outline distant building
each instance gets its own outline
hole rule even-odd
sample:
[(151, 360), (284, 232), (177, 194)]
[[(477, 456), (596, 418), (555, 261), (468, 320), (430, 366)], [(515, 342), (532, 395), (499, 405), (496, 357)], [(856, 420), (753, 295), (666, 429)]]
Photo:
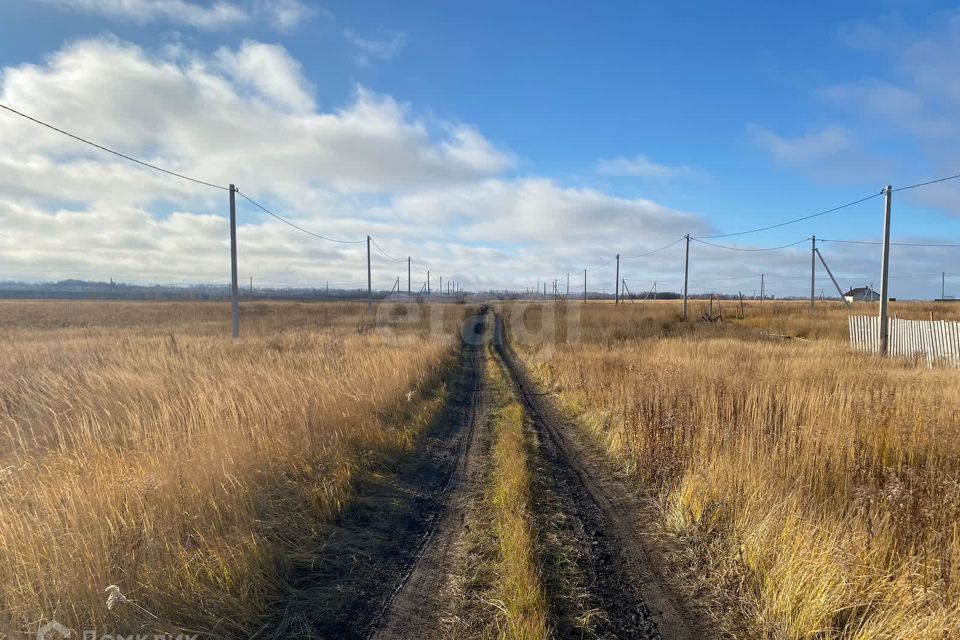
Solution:
[(853, 288), (844, 294), (845, 300), (849, 302), (866, 301), (874, 302), (880, 300), (880, 295), (869, 286), (864, 286), (866, 287)]

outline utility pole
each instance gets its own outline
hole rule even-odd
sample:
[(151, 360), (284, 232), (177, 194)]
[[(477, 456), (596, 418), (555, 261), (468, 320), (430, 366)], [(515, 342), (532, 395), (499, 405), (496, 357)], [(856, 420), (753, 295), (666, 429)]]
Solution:
[(764, 275), (762, 272), (761, 277), (760, 298), (760, 299), (761, 306), (764, 300), (764, 288), (765, 284), (764, 279)]
[(372, 283), (371, 260), (371, 254), (370, 245), (371, 239), (369, 235), (367, 237), (367, 260), (368, 282), (367, 311), (370, 312), (372, 309)]
[(253, 276), (250, 276), (250, 284), (249, 289), (250, 293), (250, 297), (253, 298)]
[(570, 276), (569, 272), (565, 275), (567, 275), (566, 291), (566, 295), (569, 299), (570, 290), (569, 288), (570, 286)]
[(583, 302), (586, 303), (587, 301), (587, 269), (584, 269), (584, 281)]
[(411, 275), (411, 257), (408, 256), (408, 299), (412, 298)]
[[(822, 255), (817, 248), (816, 254), (819, 258), (840, 296), (841, 300), (849, 310), (850, 304), (844, 296), (842, 290), (839, 285)], [(821, 300), (823, 297), (823, 293), (821, 288)]]
[(236, 188), (232, 183), (229, 187), (230, 221), (231, 261), (231, 304), (232, 320), (231, 325), (233, 338), (238, 340), (240, 327), (239, 322), (239, 302), (238, 279), (237, 250), (236, 225), (236, 202), (235, 200)]
[(816, 249), (816, 240), (814, 235), (810, 238), (812, 243), (811, 248), (811, 278), (810, 301), (810, 309), (813, 313), (815, 306), (815, 271)]
[(619, 289), (620, 285), (619, 268), (620, 254), (616, 254), (616, 270), (615, 293), (615, 304), (619, 304)]
[[(438, 286), (440, 297), (442, 298), (444, 294), (443, 290), (443, 286), (442, 277), (443, 276), (439, 277), (439, 288)], [(448, 283), (449, 285), (449, 280)]]
[(427, 274), (427, 299), (430, 299), (431, 294), (430, 279), (430, 272), (428, 269)]
[(683, 308), (683, 318), (685, 321), (688, 317), (688, 283), (689, 261), (690, 234), (686, 234), (685, 272), (684, 279)]
[(884, 230), (881, 275), (879, 322), (880, 353), (884, 355), (888, 353), (888, 298), (889, 288), (888, 284), (889, 272), (890, 233), (892, 189), (891, 185), (887, 185), (885, 191)]

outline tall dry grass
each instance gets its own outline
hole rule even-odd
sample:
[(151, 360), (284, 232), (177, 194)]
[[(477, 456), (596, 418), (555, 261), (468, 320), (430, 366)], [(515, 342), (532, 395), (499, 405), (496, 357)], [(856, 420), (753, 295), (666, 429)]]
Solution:
[[(682, 537), (719, 610), (753, 638), (940, 639), (960, 637), (960, 372), (848, 353), (846, 346), (846, 313), (838, 305), (811, 315), (794, 302), (748, 306), (745, 318), (716, 325), (677, 322), (678, 304), (664, 303), (658, 307), (587, 305), (581, 316), (579, 342), (528, 346), (525, 353), (543, 379), (556, 387), (564, 404), (578, 414), (611, 455), (661, 498), (664, 524)], [(897, 303), (892, 311), (904, 317), (957, 317), (958, 306)], [(770, 339), (769, 334), (802, 336), (808, 341)], [(874, 304), (857, 312), (874, 313)]]
[[(285, 555), (316, 543), (318, 524), (333, 516), (350, 497), (352, 481), (376, 458), (408, 447), (437, 404), (438, 375), (451, 359), (453, 336), (464, 310), (447, 307), (443, 330), (430, 332), (425, 315), (408, 323), (399, 307), (378, 315), (380, 325), (392, 325), (390, 333), (372, 330), (376, 324), (357, 304), (244, 304), (242, 338), (237, 344), (227, 338), (228, 306), (202, 303), (8, 302), (0, 305), (0, 629), (13, 635), (33, 630), (45, 620), (56, 619), (72, 627), (116, 634), (137, 629), (201, 632), (207, 637), (253, 635), (284, 575)], [(116, 584), (127, 597), (157, 617), (122, 602), (107, 610), (104, 588)]]

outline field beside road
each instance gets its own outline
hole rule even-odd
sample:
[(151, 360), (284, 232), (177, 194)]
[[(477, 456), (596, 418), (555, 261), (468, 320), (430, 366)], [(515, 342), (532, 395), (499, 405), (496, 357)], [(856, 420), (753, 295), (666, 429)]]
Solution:
[[(235, 344), (228, 336), (229, 305), (210, 303), (40, 302), (5, 301), (0, 304), (0, 630), (14, 638), (53, 618), (72, 628), (114, 633), (141, 631), (203, 633), (205, 637), (245, 637), (256, 633), (282, 595), (281, 587), (299, 557), (322, 542), (321, 528), (349, 504), (357, 482), (374, 463), (409, 450), (418, 434), (445, 401), (442, 375), (451, 364), (464, 307), (448, 306), (431, 319), (425, 312), (419, 319), (383, 306), (375, 319), (364, 316), (365, 304), (251, 303), (242, 307), (243, 338)], [(109, 585), (115, 585), (126, 598), (105, 607)]]
[[(662, 530), (682, 541), (675, 552), (676, 567), (685, 569), (688, 590), (703, 595), (716, 617), (737, 637), (812, 638), (960, 638), (960, 375), (956, 369), (927, 369), (924, 364), (849, 353), (845, 312), (838, 303), (821, 304), (812, 316), (804, 303), (747, 303), (741, 320), (737, 303), (723, 301), (725, 323), (678, 322), (680, 303), (594, 304), (526, 309), (533, 338), (518, 347), (539, 380), (657, 507)], [(895, 302), (890, 313), (906, 318), (958, 319), (958, 306)], [(553, 325), (561, 339), (539, 341), (537, 329)], [(709, 303), (692, 301), (691, 318), (701, 317)], [(863, 305), (861, 313), (875, 313), (875, 305)]]

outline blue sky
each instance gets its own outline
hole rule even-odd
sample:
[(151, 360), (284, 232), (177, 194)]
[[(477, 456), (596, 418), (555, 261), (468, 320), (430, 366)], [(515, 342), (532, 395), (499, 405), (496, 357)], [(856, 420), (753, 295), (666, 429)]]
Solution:
[[(794, 3), (520, 3), (311, 3), (298, 0), (11, 0), (0, 6), (0, 67), (4, 68), (3, 102), (91, 138), (225, 182), (231, 180), (309, 228), (360, 237), (371, 232), (391, 254), (418, 256), (422, 265), (472, 286), (525, 286), (603, 262), (616, 251), (630, 256), (658, 248), (686, 232), (708, 236), (771, 224), (905, 184), (960, 172), (960, 82), (952, 68), (960, 51), (960, 13), (955, 5), (934, 2)], [(34, 126), (1, 113), (0, 131), (13, 137), (21, 159), (7, 163), (8, 189), (0, 213), (47, 228), (73, 220), (110, 225), (117, 237), (63, 230), (64, 242), (104, 248), (94, 257), (69, 254), (48, 237), (35, 241), (25, 224), (11, 225), (0, 278), (84, 274), (130, 280), (184, 281), (216, 279), (221, 262), (195, 255), (221, 251), (219, 201), (192, 191), (147, 195), (108, 186), (141, 175), (91, 153), (33, 137)], [(246, 211), (241, 218), (251, 245), (244, 268), (278, 282), (358, 281), (351, 246), (316, 247), (276, 222)], [(809, 247), (751, 255), (693, 245), (692, 289), (738, 290), (767, 272), (774, 292), (802, 294), (809, 265)], [(895, 194), (893, 238), (904, 242), (960, 242), (960, 183)], [(813, 221), (721, 241), (747, 249), (779, 245), (810, 236), (872, 240), (880, 237), (882, 202), (880, 198)], [(894, 248), (895, 296), (939, 295), (939, 271), (959, 271), (960, 249)], [(821, 248), (845, 287), (878, 279), (879, 247), (827, 244)], [(677, 282), (683, 245), (622, 266), (634, 289)], [(162, 112), (165, 107), (182, 119), (199, 110), (225, 131), (210, 140)], [(233, 93), (225, 99), (191, 103), (183, 96), (222, 80)], [(44, 190), (58, 173), (105, 183)], [(153, 226), (151, 246), (125, 245), (142, 220)], [(309, 118), (310, 146), (282, 137)], [(255, 144), (236, 135), (258, 122), (268, 133)], [(135, 81), (102, 79), (128, 62)], [(165, 65), (178, 67), (178, 78), (158, 79)], [(384, 258), (381, 271), (392, 279), (395, 265)], [(133, 93), (152, 107), (138, 113)], [(172, 144), (179, 139), (195, 142), (194, 150)], [(205, 246), (194, 229), (210, 229)]]

